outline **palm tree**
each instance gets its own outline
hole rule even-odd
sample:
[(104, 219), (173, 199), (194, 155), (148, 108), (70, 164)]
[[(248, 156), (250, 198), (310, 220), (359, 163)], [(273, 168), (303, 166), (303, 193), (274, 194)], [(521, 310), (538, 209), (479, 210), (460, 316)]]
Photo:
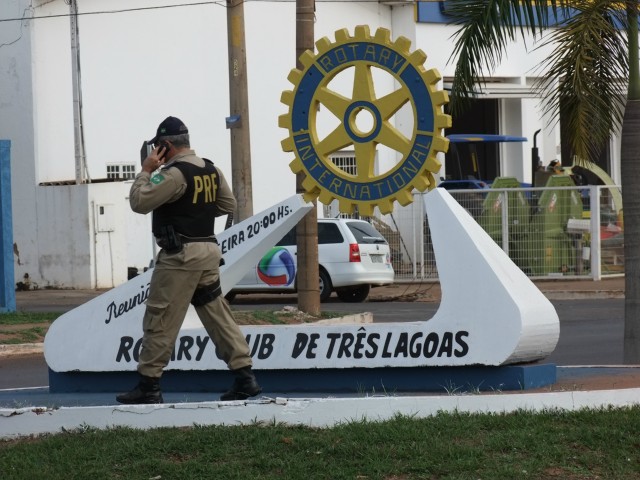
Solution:
[(640, 364), (640, 133), (640, 81), (638, 51), (638, 1), (632, 0), (447, 0), (447, 10), (453, 17), (452, 23), (459, 25), (452, 57), (456, 65), (450, 105), (454, 116), (464, 109), (484, 80), (484, 71), (494, 69), (502, 60), (507, 44), (520, 36), (525, 40), (534, 38), (540, 46), (553, 45), (553, 52), (541, 66), (538, 87), (544, 95), (544, 110), (555, 122), (561, 117), (568, 122), (568, 142), (579, 161), (587, 162), (606, 146), (611, 134), (621, 130), (621, 166), (625, 229), (625, 306), (624, 363)]

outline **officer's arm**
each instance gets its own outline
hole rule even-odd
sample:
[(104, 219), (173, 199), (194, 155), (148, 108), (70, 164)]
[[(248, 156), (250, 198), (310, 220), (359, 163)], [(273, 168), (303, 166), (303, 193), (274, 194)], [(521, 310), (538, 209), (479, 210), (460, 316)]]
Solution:
[(176, 168), (170, 168), (172, 169), (162, 170), (152, 177), (149, 173), (142, 171), (136, 177), (132, 185), (130, 192), (130, 205), (133, 211), (137, 213), (145, 214), (150, 212), (161, 205), (175, 200), (183, 194), (186, 188), (186, 182), (181, 172)]
[(220, 182), (216, 197), (216, 216), (226, 215), (235, 211), (236, 207), (236, 200), (223, 174), (218, 170)]

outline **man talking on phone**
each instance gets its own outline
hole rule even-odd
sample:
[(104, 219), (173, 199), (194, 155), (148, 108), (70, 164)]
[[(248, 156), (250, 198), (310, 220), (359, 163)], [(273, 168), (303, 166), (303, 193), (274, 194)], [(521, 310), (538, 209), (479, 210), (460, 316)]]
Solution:
[(159, 125), (155, 137), (148, 142), (155, 147), (142, 163), (142, 170), (136, 177), (130, 191), (130, 204), (133, 211), (142, 214), (152, 213), (152, 231), (160, 248), (151, 279), (143, 322), (143, 339), (137, 370), (140, 376), (139, 384), (133, 390), (116, 396), (118, 402), (126, 404), (163, 403), (160, 385), (160, 378), (170, 359), (174, 345), (188, 308), (192, 304), (221, 357), (235, 376), (232, 387), (221, 396), (220, 400), (242, 400), (259, 394), (261, 389), (252, 370), (252, 361), (248, 345), (221, 293), (219, 270), (222, 257), (214, 235), (214, 217), (232, 213), (236, 207), (236, 201), (222, 173), (208, 160), (198, 157), (190, 146), (188, 129), (180, 119), (169, 116)]

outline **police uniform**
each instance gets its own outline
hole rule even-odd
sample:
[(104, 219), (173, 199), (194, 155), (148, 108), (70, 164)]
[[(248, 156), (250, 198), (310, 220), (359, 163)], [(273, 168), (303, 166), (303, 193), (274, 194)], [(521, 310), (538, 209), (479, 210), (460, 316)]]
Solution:
[[(220, 248), (212, 240), (215, 217), (234, 212), (236, 201), (223, 175), (209, 162), (195, 155), (194, 150), (185, 150), (175, 155), (155, 176), (143, 171), (136, 176), (130, 192), (130, 204), (133, 211), (143, 214), (153, 211), (153, 231), (161, 247), (152, 276), (143, 323), (144, 336), (137, 370), (144, 377), (159, 378), (170, 359), (176, 339), (190, 303), (194, 304), (197, 313), (222, 358), (232, 371), (252, 366), (248, 344), (235, 321), (227, 303), (220, 294), (219, 283)], [(182, 243), (180, 250), (175, 252), (165, 244), (162, 235), (166, 226), (171, 226)]]

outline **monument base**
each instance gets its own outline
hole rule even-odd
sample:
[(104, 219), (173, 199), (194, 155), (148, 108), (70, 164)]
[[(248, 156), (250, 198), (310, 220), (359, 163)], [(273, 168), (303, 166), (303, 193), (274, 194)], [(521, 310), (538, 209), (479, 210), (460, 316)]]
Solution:
[[(384, 394), (426, 392), (437, 392), (453, 394), (483, 391), (508, 391), (534, 389), (554, 384), (557, 379), (556, 364), (528, 364), (493, 367), (485, 366), (451, 367), (417, 367), (281, 370), (257, 370), (256, 374), (264, 395), (288, 393), (322, 392), (329, 394), (339, 393)], [(138, 382), (137, 372), (55, 372), (49, 369), (49, 389), (50, 393), (95, 392), (117, 392), (129, 390)], [(163, 374), (161, 382), (162, 390), (168, 392), (223, 392), (231, 385), (233, 378), (229, 371), (169, 370)]]

